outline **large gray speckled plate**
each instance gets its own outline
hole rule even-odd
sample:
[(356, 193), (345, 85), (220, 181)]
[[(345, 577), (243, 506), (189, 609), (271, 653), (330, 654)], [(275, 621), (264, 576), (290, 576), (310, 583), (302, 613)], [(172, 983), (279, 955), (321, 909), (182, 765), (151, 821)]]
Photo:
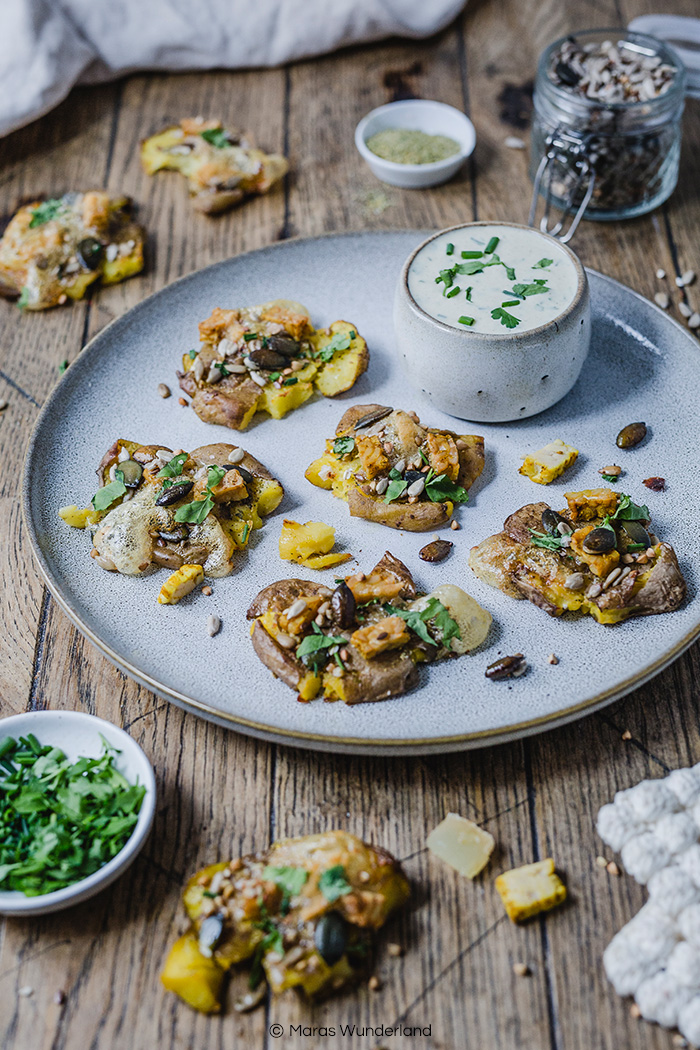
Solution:
[[(455, 426), (408, 387), (392, 358), (392, 296), (403, 260), (424, 235), (414, 231), (346, 235), (285, 243), (224, 262), (180, 280), (137, 306), (98, 335), (65, 374), (40, 414), (26, 461), (24, 508), (34, 550), (53, 595), (81, 631), (114, 663), (147, 687), (200, 715), (252, 735), (307, 747), (348, 752), (425, 753), (462, 749), (521, 736), (574, 718), (614, 700), (651, 677), (683, 651), (700, 632), (700, 603), (697, 594), (700, 536), (695, 517), (699, 431), (697, 400), (700, 353), (695, 339), (649, 302), (608, 278), (592, 272), (593, 347), (580, 381), (567, 398), (540, 416), (510, 424), (472, 426), (486, 438), (487, 465), (467, 504), (457, 511), (463, 530), (447, 534), (456, 546), (449, 560), (433, 567), (417, 559), (426, 535), (406, 534), (348, 517), (347, 506), (304, 480), (304, 468), (320, 451), (348, 403), (373, 401), (415, 410), (431, 425)], [(224, 428), (207, 426), (173, 397), (162, 401), (155, 390), (162, 380), (176, 388), (174, 373), (181, 351), (197, 343), (197, 323), (215, 307), (251, 304), (279, 296), (307, 303), (317, 324), (341, 318), (355, 322), (371, 349), (371, 366), (352, 391), (337, 401), (315, 400), (280, 422), (266, 420), (239, 439), (283, 481), (287, 496), (228, 579), (216, 581), (212, 598), (197, 592), (173, 608), (156, 604), (165, 569), (137, 580), (103, 572), (88, 558), (89, 536), (66, 526), (56, 512), (64, 504), (87, 505), (95, 487), (94, 466), (117, 436), (187, 449), (216, 440), (240, 440)], [(492, 612), (494, 623), (487, 645), (470, 656), (422, 671), (421, 686), (405, 697), (352, 707), (319, 702), (303, 705), (257, 661), (250, 643), (244, 611), (262, 586), (296, 572), (278, 558), (277, 545), (283, 515), (302, 521), (323, 520), (336, 527), (338, 547), (352, 551), (366, 570), (389, 548), (409, 565), (423, 590), (448, 581), (461, 585)], [(599, 485), (598, 468), (617, 460), (627, 471), (621, 488), (651, 507), (656, 531), (676, 547), (690, 589), (686, 605), (674, 614), (634, 620), (609, 629), (587, 620), (553, 619), (526, 601), (517, 602), (477, 580), (466, 563), (470, 546), (500, 528), (507, 513), (542, 496), (555, 506), (563, 505), (563, 491)], [(524, 454), (559, 436), (582, 450), (574, 470), (545, 490), (517, 473)], [(523, 651), (531, 665), (527, 675), (510, 683), (492, 683), (483, 673), (499, 652)], [(622, 424), (645, 419), (651, 436), (637, 451), (620, 452), (613, 441)], [(650, 493), (640, 482), (653, 474), (667, 478), (666, 493)], [(209, 639), (205, 622), (212, 611), (222, 618), (221, 634)], [(312, 575), (332, 583), (334, 571)], [(557, 667), (547, 662), (552, 651), (560, 658)]]

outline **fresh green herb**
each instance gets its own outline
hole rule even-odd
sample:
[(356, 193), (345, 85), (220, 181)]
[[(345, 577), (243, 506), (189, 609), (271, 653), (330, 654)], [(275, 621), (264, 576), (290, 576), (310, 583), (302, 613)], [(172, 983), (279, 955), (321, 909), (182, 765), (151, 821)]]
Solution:
[(384, 499), (384, 503), (390, 503), (401, 497), (405, 492), (408, 487), (408, 482), (403, 477), (401, 473), (394, 468), (390, 468), (389, 475), (390, 481)]
[(499, 243), (500, 238), (494, 235), (489, 241), (485, 249), (485, 254), (492, 254), (495, 250)]
[(536, 530), (530, 529), (533, 545), (553, 551), (560, 552), (567, 547), (563, 541), (563, 537), (559, 536), (554, 536), (544, 533), (537, 532)]
[(23, 311), (29, 303), (30, 299), (30, 290), (27, 286), (23, 286), (19, 297), (16, 304), (19, 309)]
[(470, 302), (471, 302), (471, 298), (472, 288), (470, 285), (466, 290), (465, 295), (466, 300)]
[(308, 872), (302, 868), (290, 866), (266, 866), (262, 873), (262, 878), (267, 881), (271, 881), (280, 888), (287, 897), (294, 897), (299, 895), (308, 878)]
[(225, 365), (224, 361), (213, 361), (213, 366), (221, 371), (223, 377), (229, 376), (231, 374)]
[(7, 738), (2, 742), (2, 767), (0, 774), (0, 890), (20, 891), (29, 896), (38, 896), (74, 884), (98, 870), (119, 853), (133, 831), (145, 793), (145, 787), (130, 784), (113, 765), (118, 752), (103, 739), (100, 758), (81, 758), (72, 763), (59, 748), (42, 744), (31, 734), (18, 740)]
[(602, 479), (609, 483), (617, 483), (620, 479), (620, 475), (616, 475), (602, 474)]
[(193, 360), (198, 356), (199, 351), (196, 349), (191, 349), (188, 354), (188, 355), (192, 361)]
[(480, 251), (461, 251), (461, 259), (478, 259), (482, 258), (484, 253)]
[(424, 492), (432, 502), (441, 502), (449, 500), (455, 503), (466, 503), (469, 499), (467, 490), (450, 480), (446, 474), (436, 475), (431, 468), (426, 475)]
[(332, 450), (336, 456), (342, 456), (347, 455), (353, 452), (355, 448), (355, 438), (349, 435), (348, 435), (334, 439)]
[(351, 336), (347, 333), (336, 333), (327, 345), (319, 350), (316, 355), (317, 358), (324, 362), (330, 361), (336, 352), (345, 350), (349, 348), (351, 344)]
[(59, 363), (58, 368), (59, 374), (62, 375), (65, 373), (69, 366), (69, 363), (67, 359), (65, 359)]
[(254, 990), (263, 979), (264, 975), (262, 961), (267, 951), (271, 950), (282, 956), (284, 952), (284, 946), (282, 934), (269, 915), (261, 898), (257, 901), (261, 911), (261, 920), (253, 923), (254, 927), (264, 932), (265, 936), (256, 946), (249, 978), (249, 987)]
[(429, 466), (429, 460), (427, 456), (422, 448), (419, 448), (418, 451), (421, 458), (424, 464)]
[(439, 276), (434, 279), (436, 284), (443, 282), (445, 285), (445, 289), (449, 288), (453, 284), (456, 267), (452, 267), (450, 268), (445, 268), (439, 272)]
[(635, 504), (627, 494), (620, 493), (620, 501), (615, 512), (611, 517), (614, 520), (650, 520), (651, 516), (648, 508), (645, 504), (640, 506)]
[(245, 332), (243, 336), (244, 341), (248, 342), (254, 340), (258, 338), (258, 334), (253, 332)]
[(451, 298), (458, 294), (461, 290), (460, 286), (454, 285), (450, 290), (445, 292), (444, 294), (446, 298)]
[(181, 523), (202, 524), (208, 515), (214, 508), (214, 500), (208, 495), (204, 500), (196, 500), (186, 504), (177, 509), (174, 516), (175, 521)]
[(449, 256), (453, 255), (454, 251), (454, 245), (451, 241), (446, 246), (446, 255)]
[(274, 383), (281, 378), (282, 373), (278, 371), (269, 373), (269, 381)]
[(543, 258), (538, 261), (538, 262), (534, 264), (532, 268), (536, 269), (539, 268), (546, 268), (552, 265), (553, 259)]
[(298, 383), (298, 377), (289, 377), (283, 381), (282, 386), (287, 387), (294, 385)]
[(437, 647), (438, 643), (428, 630), (426, 625), (427, 621), (433, 621), (442, 641), (446, 645), (452, 637), (461, 638), (461, 632), (458, 624), (450, 615), (446, 607), (438, 599), (430, 598), (422, 610), (413, 609), (409, 610), (396, 607), (390, 604), (384, 604), (383, 609), (389, 615), (396, 615), (405, 621), (410, 629), (414, 631), (421, 639), (429, 644)]
[(304, 637), (296, 650), (296, 656), (308, 665), (315, 666), (325, 661), (327, 655), (333, 655), (328, 650), (345, 644), (345, 639), (341, 636), (324, 635), (315, 623), (312, 624), (313, 633)]
[(516, 277), (515, 271), (512, 267), (508, 267), (504, 262), (503, 265), (506, 271), (507, 276), (510, 281), (515, 281)]
[(199, 133), (206, 142), (219, 149), (225, 148), (231, 145), (227, 132), (221, 128), (207, 129)]
[(204, 890), (202, 894), (202, 896), (210, 899), (215, 899), (217, 895), (217, 894), (208, 890)]
[(476, 259), (456, 264), (453, 272), (468, 276), (481, 273), (486, 265), (490, 264), (480, 259)]
[(501, 303), (501, 307), (504, 308), (520, 305), (521, 300), (515, 299), (517, 300), (508, 300)]
[(251, 526), (249, 522), (246, 522), (241, 536), (241, 544), (245, 544), (248, 538), (248, 536), (251, 530)]
[(115, 470), (115, 479), (109, 484), (99, 489), (92, 499), (92, 504), (95, 510), (100, 511), (105, 510), (126, 493), (127, 489), (124, 483), (124, 476), (121, 470)]
[(626, 549), (628, 552), (637, 550), (646, 549), (646, 545), (643, 543), (630, 543), (632, 544), (627, 544)]
[(352, 887), (347, 880), (345, 870), (342, 865), (335, 865), (322, 873), (319, 879), (318, 885), (319, 889), (323, 895), (331, 904), (346, 894), (352, 891)]
[(160, 470), (156, 476), (158, 478), (175, 478), (181, 475), (184, 464), (189, 457), (189, 453), (183, 452), (176, 455)]
[(509, 329), (513, 329), (520, 323), (520, 319), (509, 313), (501, 307), (499, 307), (491, 311), (491, 317), (496, 320), (500, 320), (502, 325), (503, 325)]
[(514, 284), (510, 294), (513, 294), (519, 297), (524, 298), (539, 294), (545, 293), (550, 291), (545, 282), (541, 281), (537, 281), (530, 283), (518, 283)]
[(40, 204), (32, 210), (32, 216), (29, 223), (30, 229), (43, 225), (57, 218), (60, 213), (64, 210), (65, 206), (63, 199), (48, 199)]
[(212, 491), (224, 478), (227, 472), (224, 467), (216, 465), (209, 465), (207, 468), (207, 490)]
[(459, 317), (458, 322), (461, 324), (469, 326), (473, 326), (475, 322), (474, 318), (463, 315)]

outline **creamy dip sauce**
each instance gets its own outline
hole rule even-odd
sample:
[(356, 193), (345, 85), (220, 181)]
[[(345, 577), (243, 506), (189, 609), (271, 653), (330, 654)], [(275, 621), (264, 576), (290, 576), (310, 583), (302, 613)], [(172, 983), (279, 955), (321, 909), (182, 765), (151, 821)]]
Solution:
[(578, 272), (567, 251), (532, 229), (493, 224), (468, 227), (439, 234), (419, 251), (411, 264), (408, 275), (409, 290), (418, 306), (435, 319), (461, 330), (493, 334), (521, 333), (534, 329), (555, 319), (572, 303), (578, 289)]

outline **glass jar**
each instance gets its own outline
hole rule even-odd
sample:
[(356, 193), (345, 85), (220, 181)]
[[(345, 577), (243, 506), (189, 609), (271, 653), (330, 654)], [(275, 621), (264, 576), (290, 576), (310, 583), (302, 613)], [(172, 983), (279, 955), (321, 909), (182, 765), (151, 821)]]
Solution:
[[(593, 178), (593, 189), (584, 214), (587, 219), (608, 220), (634, 217), (653, 210), (670, 196), (677, 183), (680, 154), (681, 126), (687, 75), (679, 56), (669, 45), (655, 38), (623, 29), (588, 30), (556, 41), (543, 52), (539, 60), (535, 88), (530, 173), (541, 193), (564, 211), (574, 211), (582, 204)], [(605, 41), (617, 48), (626, 42), (642, 62), (653, 63), (656, 58), (675, 71), (665, 92), (643, 101), (613, 102), (587, 96), (553, 79), (554, 56), (567, 40), (584, 47), (606, 48)]]

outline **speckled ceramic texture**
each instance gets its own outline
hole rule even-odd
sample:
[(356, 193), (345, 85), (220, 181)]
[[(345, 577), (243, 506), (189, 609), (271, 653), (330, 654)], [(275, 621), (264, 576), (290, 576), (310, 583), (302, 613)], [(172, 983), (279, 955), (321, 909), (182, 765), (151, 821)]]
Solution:
[[(550, 408), (568, 394), (578, 379), (589, 351), (591, 332), (589, 288), (584, 269), (575, 254), (566, 246), (539, 231), (531, 230), (532, 234), (542, 239), (542, 252), (566, 253), (575, 265), (579, 279), (576, 294), (567, 308), (552, 321), (528, 331), (509, 330), (497, 335), (470, 329), (462, 331), (431, 316), (417, 304), (408, 287), (408, 270), (418, 249), (407, 259), (396, 285), (394, 304), (394, 327), (398, 355), (412, 386), (438, 408), (460, 418), (493, 423), (524, 419)], [(455, 232), (483, 225), (493, 227), (495, 223), (467, 223), (450, 228)], [(498, 223), (506, 227), (518, 224)]]
[[(346, 505), (304, 480), (304, 472), (349, 404), (375, 402), (416, 410), (427, 424), (455, 428), (455, 420), (437, 411), (408, 385), (394, 355), (391, 313), (395, 285), (405, 258), (427, 234), (415, 231), (337, 236), (282, 244), (223, 262), (177, 282), (141, 304), (100, 333), (63, 376), (39, 417), (26, 462), (24, 510), (34, 549), (54, 596), (81, 630), (118, 666), (158, 693), (216, 721), (268, 739), (336, 752), (425, 753), (464, 749), (516, 737), (572, 719), (631, 690), (673, 659), (700, 633), (700, 603), (697, 597), (700, 533), (696, 526), (698, 422), (696, 400), (700, 355), (696, 340), (655, 306), (610, 279), (590, 273), (593, 334), (591, 352), (580, 381), (566, 398), (540, 416), (510, 424), (463, 426), (486, 437), (486, 468), (457, 515), (462, 531), (441, 531), (456, 545), (449, 559), (435, 566), (420, 561), (417, 554), (431, 534), (407, 534), (349, 517)], [(260, 588), (285, 576), (308, 575), (332, 585), (334, 571), (307, 573), (279, 560), (277, 546), (283, 516), (301, 521), (322, 520), (336, 527), (338, 548), (351, 551), (366, 570), (388, 549), (406, 562), (425, 592), (444, 581), (459, 584), (492, 612), (494, 623), (486, 644), (469, 656), (421, 671), (420, 686), (406, 696), (375, 704), (298, 703), (292, 690), (273, 678), (253, 654), (244, 612)], [(106, 448), (117, 436), (189, 449), (207, 442), (239, 441), (279, 476), (287, 491), (282, 505), (253, 538), (232, 576), (215, 582), (211, 598), (195, 592), (175, 607), (156, 604), (166, 569), (136, 579), (103, 572), (89, 559), (90, 535), (70, 528), (57, 517), (62, 504), (86, 505), (95, 491), (95, 468)], [(555, 507), (564, 506), (563, 492), (599, 485), (598, 468), (616, 461), (626, 470), (620, 488), (651, 507), (657, 533), (675, 546), (690, 589), (686, 604), (675, 614), (633, 620), (612, 628), (568, 616), (554, 620), (527, 601), (516, 601), (478, 581), (467, 565), (470, 546), (500, 529), (506, 516), (521, 505), (544, 498)], [(356, 324), (371, 349), (371, 366), (352, 391), (336, 400), (315, 400), (280, 422), (267, 419), (241, 435), (203, 422), (178, 404), (175, 371), (180, 353), (197, 344), (197, 323), (215, 307), (254, 304), (277, 296), (306, 302), (317, 325), (343, 318)], [(582, 454), (565, 477), (545, 489), (517, 473), (523, 457), (556, 437), (575, 445)], [(483, 671), (501, 653), (524, 652), (531, 668), (517, 681), (493, 683)], [(646, 420), (650, 436), (633, 452), (617, 451), (614, 439), (621, 426)], [(667, 478), (666, 493), (650, 493), (640, 482), (653, 474)], [(209, 613), (221, 616), (222, 632), (210, 639), (206, 626)], [(170, 384), (175, 396), (163, 401), (156, 392), (161, 381)], [(560, 658), (556, 667), (546, 661), (552, 651)]]

